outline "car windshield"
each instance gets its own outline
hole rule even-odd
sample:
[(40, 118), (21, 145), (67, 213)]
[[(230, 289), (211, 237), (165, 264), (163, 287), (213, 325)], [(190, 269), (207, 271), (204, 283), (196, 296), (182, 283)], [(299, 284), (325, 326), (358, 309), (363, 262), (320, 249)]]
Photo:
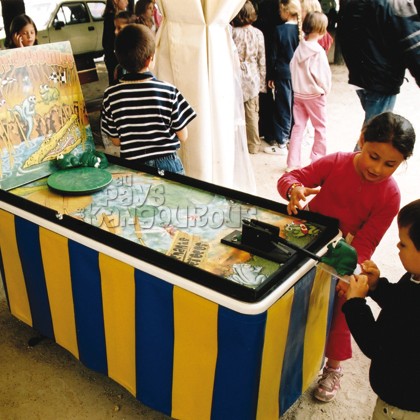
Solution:
[(55, 6), (54, 2), (42, 1), (44, 2), (36, 2), (32, 1), (30, 2), (25, 2), (25, 13), (32, 18), (36, 25), (38, 30), (46, 29), (48, 23)]

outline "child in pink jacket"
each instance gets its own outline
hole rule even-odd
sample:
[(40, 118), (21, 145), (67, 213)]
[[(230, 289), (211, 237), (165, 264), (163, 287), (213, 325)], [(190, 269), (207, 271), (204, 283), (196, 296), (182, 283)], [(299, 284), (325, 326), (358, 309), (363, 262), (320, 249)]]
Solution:
[(328, 18), (322, 12), (311, 12), (306, 15), (302, 28), (306, 36), (296, 49), (290, 64), (294, 99), (293, 110), (294, 124), (291, 135), (287, 160), (287, 172), (301, 167), (301, 147), (305, 129), (309, 118), (314, 128), (314, 143), (310, 155), (311, 163), (326, 155), (326, 96), (331, 88), (331, 71), (325, 51), (317, 41), (326, 34)]

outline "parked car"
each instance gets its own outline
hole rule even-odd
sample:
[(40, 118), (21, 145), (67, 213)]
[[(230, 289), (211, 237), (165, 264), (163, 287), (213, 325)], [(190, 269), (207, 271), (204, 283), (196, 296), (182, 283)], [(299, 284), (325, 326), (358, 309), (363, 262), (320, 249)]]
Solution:
[[(38, 32), (38, 42), (41, 44), (65, 41), (70, 41), (74, 56), (85, 55), (93, 57), (100, 57), (103, 53), (102, 43), (103, 23), (103, 14), (105, 7), (105, 0), (58, 0), (54, 1), (42, 0), (30, 0), (25, 2), (25, 13), (32, 18), (37, 26)], [(0, 31), (1, 40), (5, 39), (4, 29)]]

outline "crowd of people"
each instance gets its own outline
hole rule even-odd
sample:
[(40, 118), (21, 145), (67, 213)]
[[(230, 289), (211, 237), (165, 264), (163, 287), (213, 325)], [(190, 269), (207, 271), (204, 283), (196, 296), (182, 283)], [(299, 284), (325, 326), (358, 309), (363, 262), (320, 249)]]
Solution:
[[(420, 1), (350, 0), (341, 2), (338, 14), (334, 2), (306, 0), (247, 0), (231, 22), (232, 36), (239, 62), (242, 97), (236, 100), (243, 102), (249, 154), (260, 153), (262, 136), (269, 145), (261, 151), (275, 155), (287, 155), (287, 169), (278, 181), (278, 193), (288, 201), (288, 214), (296, 215), (303, 209), (337, 218), (344, 237), (357, 251), (362, 274), (352, 277), (349, 287), (339, 281), (326, 349), (326, 363), (314, 395), (320, 401), (329, 402), (337, 395), (343, 373), (341, 363), (352, 356), (350, 336), (351, 332), (364, 353), (372, 359), (370, 380), (378, 398), (373, 419), (386, 418), (387, 413), (396, 412), (408, 419), (419, 418), (420, 365), (416, 353), (420, 339), (418, 323), (420, 283), (420, 200), (414, 201), (400, 210), (400, 190), (392, 175), (413, 153), (416, 137), (412, 124), (404, 117), (392, 112), (407, 68), (420, 87)], [(180, 143), (188, 138), (187, 126), (197, 115), (176, 87), (158, 79), (152, 74), (155, 52), (155, 34), (163, 19), (154, 0), (138, 0), (132, 13), (127, 10), (128, 0), (108, 0), (104, 16), (103, 45), (110, 86), (104, 92), (102, 111), (102, 129), (121, 150), (121, 157), (161, 169), (183, 174), (184, 168), (177, 154)], [(356, 150), (328, 154), (327, 117), (327, 96), (331, 89), (332, 79), (327, 54), (334, 40), (329, 31), (335, 31), (349, 72), (349, 83), (354, 86), (365, 113)], [(400, 239), (398, 245), (401, 260), (408, 273), (396, 285), (379, 276), (379, 269), (370, 259), (397, 213)], [(20, 15), (12, 21), (7, 48), (25, 47), (36, 44), (37, 26), (27, 15)], [(302, 167), (301, 148), (309, 122), (314, 132), (309, 166)], [(383, 309), (376, 322), (364, 299), (369, 294)], [(409, 367), (398, 366), (406, 355)]]

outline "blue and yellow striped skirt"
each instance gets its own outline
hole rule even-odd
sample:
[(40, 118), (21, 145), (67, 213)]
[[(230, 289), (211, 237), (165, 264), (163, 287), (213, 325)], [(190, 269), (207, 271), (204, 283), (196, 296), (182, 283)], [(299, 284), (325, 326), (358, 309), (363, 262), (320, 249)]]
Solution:
[(313, 268), (305, 274), (279, 299), (261, 313), (251, 315), (238, 312), (200, 296), (74, 240), (4, 210), (0, 210), (0, 267), (10, 311), (16, 317), (65, 348), (90, 369), (107, 375), (132, 393), (141, 402), (172, 417), (182, 419), (278, 419), (310, 385), (321, 367), (332, 308), (334, 287), (329, 275)]

